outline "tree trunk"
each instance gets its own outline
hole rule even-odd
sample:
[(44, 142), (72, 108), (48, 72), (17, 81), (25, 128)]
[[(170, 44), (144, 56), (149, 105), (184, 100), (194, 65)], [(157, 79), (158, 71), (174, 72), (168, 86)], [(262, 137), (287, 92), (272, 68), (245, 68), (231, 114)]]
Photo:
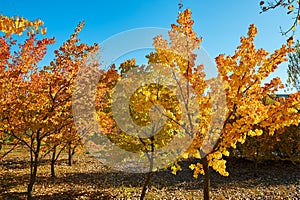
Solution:
[(210, 174), (208, 162), (207, 157), (205, 157), (201, 159), (202, 161), (203, 168), (205, 175), (204, 173), (204, 177), (203, 194), (204, 200), (209, 200), (210, 196), (209, 198), (210, 182)]
[(27, 190), (27, 198), (28, 200), (32, 200), (33, 199), (32, 196), (32, 192), (34, 184), (35, 184), (37, 172), (38, 166), (38, 152), (35, 152), (34, 155), (33, 163), (31, 163), (31, 170), (30, 179)]
[(142, 191), (140, 198), (140, 200), (143, 200), (145, 197), (148, 185), (149, 185), (153, 172), (151, 171), (147, 173), (147, 176), (143, 186)]
[(51, 161), (51, 177), (55, 177), (55, 168), (56, 154), (56, 145), (53, 150)]
[(36, 179), (38, 166), (39, 162), (39, 155), (41, 143), (41, 139), (39, 139), (40, 133), (39, 135), (39, 131), (37, 132), (36, 141), (36, 148), (35, 152), (33, 147), (34, 143), (34, 139), (31, 140), (31, 146), (30, 153), (31, 157), (30, 170), (30, 180), (27, 189), (27, 198), (28, 200), (32, 200), (33, 199), (32, 194), (33, 187), (35, 183)]
[[(140, 198), (140, 200), (143, 200), (145, 197), (147, 190), (149, 184), (153, 173), (153, 167), (154, 151), (154, 145), (153, 140), (154, 142), (154, 138), (153, 136), (150, 138), (152, 143), (151, 144), (151, 155), (147, 154), (148, 159), (150, 164), (149, 167), (149, 173), (148, 171), (147, 176), (143, 186), (142, 191)], [(142, 141), (141, 138), (140, 140)], [(148, 153), (147, 151), (146, 153)]]
[(69, 143), (68, 152), (68, 165), (71, 166), (72, 166), (72, 158), (74, 153), (72, 152), (71, 143)]
[(257, 177), (258, 177), (257, 169), (258, 167), (258, 155), (259, 151), (258, 150), (258, 146), (256, 149), (256, 153), (254, 161), (254, 176)]

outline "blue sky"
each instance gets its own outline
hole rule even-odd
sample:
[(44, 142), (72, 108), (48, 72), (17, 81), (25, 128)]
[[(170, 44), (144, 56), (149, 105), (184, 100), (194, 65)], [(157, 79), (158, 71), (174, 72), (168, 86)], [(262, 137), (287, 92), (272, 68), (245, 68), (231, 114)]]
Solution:
[[(59, 1), (55, 0), (50, 1), (24, 0), (0, 0), (0, 13), (9, 16), (19, 15), (32, 20), (39, 18), (43, 20), (47, 29), (47, 37), (56, 36), (56, 44), (50, 48), (48, 56), (44, 59), (43, 63), (47, 63), (53, 54), (52, 51), (60, 46), (72, 33), (79, 21), (85, 20), (86, 25), (80, 36), (82, 41), (90, 44), (95, 43), (101, 43), (110, 37), (121, 32), (136, 28), (151, 27), (170, 28), (170, 24), (176, 21), (178, 10), (178, 0), (137, 0), (119, 1), (115, 0), (105, 1), (75, 1), (63, 0)], [(239, 43), (240, 36), (246, 35), (249, 25), (253, 23), (258, 27), (259, 33), (256, 39), (256, 46), (272, 52), (283, 44), (288, 39), (281, 35), (279, 27), (287, 28), (292, 23), (292, 19), (285, 14), (285, 10), (279, 9), (262, 14), (259, 14), (260, 9), (258, 0), (245, 0), (241, 1), (235, 0), (217, 0), (213, 1), (205, 0), (183, 0), (185, 8), (190, 8), (193, 13), (193, 18), (195, 22), (194, 28), (199, 35), (203, 37), (203, 41), (202, 45), (211, 57), (214, 58), (221, 53), (232, 54)], [(272, 77), (278, 76), (282, 78), (283, 82), (286, 80), (286, 72), (287, 64), (282, 64)]]

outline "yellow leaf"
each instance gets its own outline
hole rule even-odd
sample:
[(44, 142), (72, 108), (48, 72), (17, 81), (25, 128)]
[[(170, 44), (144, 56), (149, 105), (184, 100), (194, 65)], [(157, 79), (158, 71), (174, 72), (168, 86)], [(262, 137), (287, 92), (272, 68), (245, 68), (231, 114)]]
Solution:
[(181, 166), (180, 166), (176, 163), (171, 167), (172, 173), (172, 174), (176, 175), (177, 171), (182, 170)]
[(256, 129), (255, 131), (257, 136), (259, 136), (263, 134), (263, 131), (260, 129)]
[(45, 35), (46, 33), (46, 28), (43, 27), (41, 31), (42, 35)]
[(228, 156), (229, 156), (229, 150), (228, 152), (227, 150), (223, 152), (223, 155)]
[(184, 152), (181, 156), (185, 159), (187, 159), (189, 156), (190, 155), (186, 152)]
[(194, 170), (196, 167), (196, 165), (194, 164), (192, 164), (188, 167), (192, 170)]
[(201, 157), (200, 153), (199, 152), (198, 150), (194, 155), (194, 157), (200, 159)]

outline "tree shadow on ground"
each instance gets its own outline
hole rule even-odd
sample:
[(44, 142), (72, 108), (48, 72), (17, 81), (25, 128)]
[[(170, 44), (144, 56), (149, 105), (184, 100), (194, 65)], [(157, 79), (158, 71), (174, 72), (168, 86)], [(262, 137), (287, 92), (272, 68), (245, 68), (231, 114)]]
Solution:
[(2, 174), (0, 178), (0, 194), (10, 190), (11, 188), (15, 188), (17, 186), (26, 183), (24, 182), (28, 182), (29, 176), (30, 175), (16, 175), (6, 174)]
[(260, 184), (267, 186), (276, 185), (280, 185), (299, 184), (300, 176), (300, 167), (299, 163), (295, 164), (289, 161), (266, 161), (258, 163), (257, 170), (255, 170), (255, 165), (253, 161), (245, 159), (239, 159), (233, 158), (235, 159), (228, 159), (227, 169), (230, 175), (227, 177), (223, 177), (216, 173), (213, 173), (211, 178), (212, 188), (216, 185), (224, 184), (231, 185), (237, 183), (245, 188), (252, 188)]
[[(14, 169), (20, 169), (29, 168), (30, 166), (30, 161), (28, 160), (17, 159), (13, 158), (15, 159), (9, 159), (1, 160), (0, 165), (4, 170)], [(55, 162), (55, 164), (56, 166), (61, 165), (67, 165), (68, 161), (68, 159), (60, 159)], [(50, 165), (51, 161), (50, 159), (43, 159), (39, 161), (39, 166)], [(76, 163), (76, 161), (73, 161), (73, 163)]]
[[(231, 176), (224, 177), (215, 172), (211, 172), (211, 189), (226, 185), (234, 185), (238, 183), (239, 187), (248, 188), (252, 188), (262, 184), (266, 186), (277, 185), (300, 184), (300, 171), (298, 165), (294, 165), (289, 162), (278, 161), (276, 162), (272, 161), (259, 164), (258, 172), (258, 176), (254, 176), (254, 166), (253, 162), (243, 159), (228, 159), (228, 170)], [(112, 199), (111, 194), (105, 192), (105, 189), (123, 187), (140, 188), (145, 180), (146, 174), (132, 174), (123, 172), (119, 172), (111, 170), (101, 171), (97, 172), (83, 173), (65, 173), (56, 178), (46, 177), (47, 176), (37, 178), (37, 184), (45, 184), (54, 185), (65, 184), (74, 186), (79, 185), (89, 187), (97, 188), (97, 192), (85, 192), (73, 190), (68, 191), (68, 190), (58, 194), (57, 193), (46, 195), (37, 195), (36, 199), (72, 199), (83, 196), (88, 195), (90, 199)], [(191, 162), (185, 162), (181, 163), (183, 170), (178, 172), (176, 175), (171, 174), (171, 170), (162, 170), (154, 173), (150, 185), (158, 189), (165, 188), (173, 189), (174, 188), (179, 188), (182, 190), (197, 190), (203, 188), (203, 176), (199, 176), (197, 180), (193, 178), (193, 171), (188, 168), (189, 164), (194, 163), (193, 161)], [(24, 183), (24, 180), (28, 180), (28, 176), (25, 175), (21, 176), (14, 176), (6, 177), (5, 183), (9, 182), (9, 185), (2, 185), (2, 189), (0, 191), (3, 195), (3, 199), (24, 199), (22, 193), (3, 193), (16, 186)]]
[[(286, 162), (267, 162), (259, 164), (258, 176), (255, 176), (254, 171), (254, 164), (250, 161), (242, 159), (228, 160), (228, 171), (231, 174), (227, 177), (222, 176), (216, 172), (211, 171), (211, 187), (214, 188), (221, 184), (233, 184), (237, 182), (245, 187), (252, 187), (256, 185), (254, 183), (259, 182), (265, 185), (284, 185), (298, 183), (299, 185), (300, 175), (299, 166)], [(63, 176), (65, 177), (60, 177), (53, 179), (46, 177), (39, 177), (38, 182), (50, 181), (50, 182), (58, 184), (62, 183), (84, 185), (93, 185), (100, 188), (123, 187), (141, 187), (145, 180), (147, 174), (141, 173), (128, 173), (109, 170), (105, 172), (77, 173), (68, 173)], [(182, 171), (178, 171), (176, 175), (172, 174), (170, 169), (158, 171), (154, 173), (150, 184), (158, 188), (171, 187), (176, 186), (186, 190), (190, 190), (202, 188), (203, 180), (203, 176), (199, 175), (198, 179), (193, 178), (193, 171), (188, 168), (188, 167), (191, 162), (181, 163), (183, 169)]]
[(1, 196), (0, 196), (2, 200), (13, 200), (11, 199), (16, 200), (21, 200), (26, 199), (26, 192), (12, 192), (8, 193), (1, 194)]
[(60, 193), (56, 193), (49, 195), (39, 195), (34, 198), (37, 200), (61, 200), (74, 199), (80, 197), (83, 199), (86, 197), (89, 199), (112, 199), (111, 195), (108, 193), (102, 191), (88, 192), (81, 192), (79, 191), (75, 192), (74, 190), (70, 190), (65, 192)]
[[(110, 194), (102, 191), (88, 192), (83, 192), (71, 190), (68, 191), (59, 193), (57, 193), (46, 195), (38, 195), (33, 198), (36, 200), (62, 200), (75, 199), (79, 197), (83, 198), (86, 197), (89, 199), (113, 199)], [(18, 200), (22, 200), (26, 199), (27, 195), (25, 192), (10, 192), (12, 193), (7, 193), (2, 195), (1, 198), (1, 200), (13, 200), (11, 199)]]

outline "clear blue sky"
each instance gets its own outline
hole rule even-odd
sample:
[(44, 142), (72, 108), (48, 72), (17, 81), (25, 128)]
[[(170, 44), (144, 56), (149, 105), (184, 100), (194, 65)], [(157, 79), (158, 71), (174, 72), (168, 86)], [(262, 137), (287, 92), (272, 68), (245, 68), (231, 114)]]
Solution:
[[(32, 0), (0, 0), (0, 13), (6, 15), (11, 16), (18, 15), (33, 20), (39, 18), (43, 20), (47, 29), (47, 36), (51, 37), (56, 36), (56, 43), (50, 50), (49, 54), (45, 59), (43, 63), (48, 62), (53, 54), (52, 51), (60, 46), (64, 40), (66, 40), (73, 31), (79, 21), (86, 20), (86, 25), (80, 36), (83, 42), (91, 44), (95, 42), (100, 43), (111, 36), (120, 32), (136, 28), (153, 27), (170, 28), (170, 24), (175, 22), (178, 11), (178, 0), (136, 0), (120, 1), (114, 0), (100, 1), (84, 1), (54, 0), (50, 1)], [(253, 23), (258, 27), (259, 33), (256, 39), (256, 46), (264, 48), (272, 52), (288, 39), (281, 35), (279, 27), (287, 28), (292, 23), (292, 19), (285, 14), (285, 10), (279, 9), (262, 14), (259, 14), (259, 0), (220, 0), (216, 1), (206, 0), (183, 0), (185, 8), (190, 8), (193, 13), (193, 18), (195, 22), (194, 28), (199, 35), (203, 37), (203, 41), (202, 45), (213, 58), (222, 53), (232, 54), (239, 43), (240, 36), (245, 35), (250, 24)], [(283, 82), (286, 80), (286, 69), (287, 65), (283, 63), (273, 76), (278, 76), (282, 78)]]

